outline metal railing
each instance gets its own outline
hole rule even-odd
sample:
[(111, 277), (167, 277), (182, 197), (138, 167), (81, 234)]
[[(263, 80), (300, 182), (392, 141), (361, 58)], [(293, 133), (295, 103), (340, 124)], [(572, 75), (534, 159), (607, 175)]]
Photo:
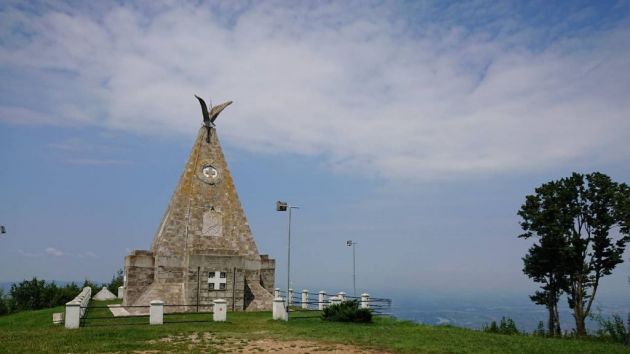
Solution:
[[(319, 293), (313, 293), (309, 292), (306, 301), (303, 301), (302, 296), (302, 292), (293, 292), (288, 311), (291, 313), (311, 311), (320, 311), (320, 304), (322, 304), (324, 308), (331, 305), (333, 302), (333, 298), (338, 297), (340, 293), (325, 294), (326, 298), (321, 302), (319, 298)], [(382, 316), (392, 316), (392, 300), (388, 298), (368, 297), (367, 306), (372, 312), (373, 315)], [(342, 301), (356, 300), (360, 305), (363, 298), (361, 297), (349, 296), (344, 294)], [(282, 298), (286, 299), (287, 292), (282, 290), (276, 289), (276, 291)]]
[[(88, 326), (105, 326), (128, 325), (149, 325), (150, 311), (151, 305), (132, 305), (110, 304), (112, 305), (82, 306), (81, 309), (85, 313), (81, 320), (81, 327)], [(194, 308), (194, 311), (176, 311), (163, 313), (164, 318), (170, 318), (169, 320), (165, 320), (164, 323), (209, 322), (213, 319), (207, 314), (212, 314), (214, 305), (212, 302), (208, 304), (164, 304), (163, 308), (183, 308), (184, 310), (188, 308)], [(129, 315), (119, 316), (114, 316), (111, 310), (113, 308), (131, 309)], [(205, 315), (209, 317), (202, 320), (189, 318), (192, 315)], [(107, 309), (107, 316), (105, 313), (94, 315), (95, 310), (101, 310)], [(144, 311), (133, 313), (133, 309), (147, 309)]]

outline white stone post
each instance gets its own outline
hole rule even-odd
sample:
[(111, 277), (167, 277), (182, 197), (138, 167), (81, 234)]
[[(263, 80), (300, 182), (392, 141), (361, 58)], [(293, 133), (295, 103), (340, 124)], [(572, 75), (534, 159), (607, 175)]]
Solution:
[(360, 308), (369, 308), (369, 295), (370, 294), (365, 293), (361, 294)]
[(150, 324), (153, 325), (162, 325), (163, 323), (163, 317), (164, 309), (163, 311), (164, 303), (164, 302), (160, 300), (152, 300), (150, 303)]
[(331, 305), (337, 305), (341, 303), (342, 302), (341, 298), (337, 296), (334, 296), (330, 298)]
[(339, 292), (337, 297), (340, 298), (340, 301), (346, 301), (346, 293), (344, 292)]
[(318, 308), (320, 311), (324, 309), (326, 304), (326, 292), (322, 290), (323, 291), (319, 291), (318, 302)]
[(118, 289), (117, 294), (117, 298), (119, 299), (123, 299), (124, 293), (124, 288), (123, 286), (119, 286)]
[(280, 288), (275, 288), (274, 291), (274, 299), (280, 297)]
[(287, 313), (285, 308), (284, 299), (280, 297), (276, 297), (273, 301), (273, 319), (276, 320), (282, 320), (286, 321), (288, 320)]
[(293, 297), (293, 289), (291, 288), (289, 288), (288, 293), (288, 305), (290, 306), (292, 305)]
[(309, 307), (308, 300), (309, 302), (309, 292), (307, 289), (303, 289), (302, 293), (301, 302), (301, 307), (304, 309), (308, 309)]
[(222, 322), (226, 321), (227, 315), (227, 301), (224, 299), (218, 299), (213, 301), (214, 305), (213, 312), (213, 321), (218, 322)]
[(77, 329), (80, 327), (81, 309), (81, 302), (74, 300), (67, 303), (65, 307), (65, 328), (70, 329)]

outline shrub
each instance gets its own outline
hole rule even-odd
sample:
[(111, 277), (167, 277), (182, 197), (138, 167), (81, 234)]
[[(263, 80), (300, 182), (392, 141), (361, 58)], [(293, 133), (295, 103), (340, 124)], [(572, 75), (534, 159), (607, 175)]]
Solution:
[(502, 318), (498, 327), (496, 321), (492, 321), (489, 325), (483, 325), (482, 331), (490, 333), (507, 334), (505, 335), (520, 334), (516, 326), (514, 321), (509, 317), (502, 317)]
[(598, 337), (609, 339), (615, 342), (625, 344), (626, 346), (630, 346), (630, 313), (628, 313), (627, 324), (625, 324), (621, 316), (617, 314), (613, 314), (611, 319), (604, 319), (601, 315), (594, 318), (599, 322), (600, 328), (597, 332)]
[(482, 330), (483, 332), (492, 333), (499, 333), (498, 327), (496, 321), (493, 321), (489, 324), (487, 324), (483, 325)]
[(34, 278), (29, 281), (25, 280), (18, 284), (12, 284), (10, 292), (12, 297), (15, 302), (15, 310), (17, 311), (38, 309), (45, 308), (43, 296), (44, 298), (45, 281)]
[(60, 288), (54, 283), (48, 283), (43, 280), (38, 280), (36, 277), (29, 281), (25, 280), (18, 284), (13, 284), (10, 291), (11, 298), (4, 300), (9, 306), (9, 312), (14, 312), (26, 310), (32, 310), (57, 306), (62, 305), (76, 297), (80, 290), (76, 284), (72, 283)]
[(2, 289), (0, 289), (0, 315), (8, 314), (9, 312), (9, 308)]
[(536, 336), (545, 337), (546, 335), (546, 331), (545, 326), (543, 321), (539, 321), (538, 325), (536, 330), (534, 330), (533, 335)]
[(347, 322), (351, 322), (368, 323), (372, 322), (372, 313), (370, 309), (364, 308), (359, 308), (359, 303), (355, 300), (341, 302), (340, 304), (331, 305), (324, 309), (321, 318), (326, 321)]

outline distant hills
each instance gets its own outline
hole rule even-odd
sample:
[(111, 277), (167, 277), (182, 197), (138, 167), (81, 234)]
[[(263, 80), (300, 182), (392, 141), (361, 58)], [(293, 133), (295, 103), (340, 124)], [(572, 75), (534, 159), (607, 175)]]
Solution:
[[(55, 280), (46, 280), (47, 283), (53, 282), (57, 285), (62, 287), (66, 285), (74, 282), (76, 284), (80, 286), (84, 283), (84, 280), (77, 281)], [(12, 284), (17, 283), (24, 281), (25, 280), (20, 280), (22, 281), (10, 282), (0, 282), (0, 289), (4, 291), (5, 294), (7, 294), (11, 288)], [(108, 282), (97, 282), (99, 281), (93, 283), (97, 284), (110, 283)], [(26, 279), (29, 280), (31, 279)]]

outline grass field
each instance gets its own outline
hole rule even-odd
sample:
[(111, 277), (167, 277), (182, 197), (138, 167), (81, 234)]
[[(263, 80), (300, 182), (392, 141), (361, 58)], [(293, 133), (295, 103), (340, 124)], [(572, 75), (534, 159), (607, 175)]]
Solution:
[[(281, 342), (298, 340), (317, 341), (323, 346), (339, 343), (377, 351), (431, 353), (463, 353), (467, 352), (502, 353), (630, 353), (630, 348), (615, 344), (591, 340), (553, 339), (524, 336), (511, 336), (492, 334), (466, 329), (449, 327), (420, 325), (388, 318), (376, 318), (373, 324), (351, 324), (323, 322), (313, 314), (296, 313), (295, 318), (288, 322), (271, 321), (271, 313), (228, 313), (228, 322), (212, 323), (210, 314), (167, 315), (163, 326), (148, 326), (148, 317), (96, 319), (99, 317), (111, 317), (107, 309), (91, 309), (81, 329), (68, 331), (61, 325), (52, 325), (52, 312), (63, 312), (63, 307), (59, 308), (25, 312), (0, 317), (0, 353), (74, 352), (150, 352), (154, 351), (187, 352), (217, 352), (245, 350), (263, 352), (264, 348), (247, 347), (246, 342), (267, 339)], [(92, 302), (91, 305), (103, 305), (105, 302)], [(226, 348), (228, 340), (232, 345)]]

